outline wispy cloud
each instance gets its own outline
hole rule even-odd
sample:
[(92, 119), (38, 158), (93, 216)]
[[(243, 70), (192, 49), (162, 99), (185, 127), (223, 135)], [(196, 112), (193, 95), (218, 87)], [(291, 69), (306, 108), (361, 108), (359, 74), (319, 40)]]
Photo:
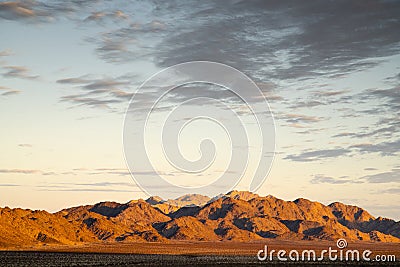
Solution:
[(1, 94), (3, 96), (8, 96), (18, 94), (22, 91), (16, 90), (10, 90), (8, 91), (7, 91)]
[(112, 99), (101, 99), (90, 97), (86, 97), (86, 93), (82, 95), (70, 95), (61, 97), (61, 101), (64, 102), (69, 102), (75, 104), (79, 106), (86, 106), (100, 108), (110, 109), (110, 104), (120, 103), (121, 101), (120, 100)]
[(302, 152), (302, 153), (295, 155), (289, 155), (284, 158), (284, 159), (301, 162), (306, 162), (315, 161), (328, 158), (336, 158), (342, 156), (349, 155), (351, 151), (351, 150), (344, 148), (336, 148), (334, 149), (327, 149), (311, 151)]
[(90, 15), (84, 19), (84, 21), (89, 22), (103, 22), (106, 20), (111, 20), (115, 21), (122, 20), (126, 20), (130, 17), (122, 11), (120, 10), (115, 10), (117, 11), (109, 12), (92, 12), (91, 15)]
[(91, 192), (142, 192), (134, 183), (122, 182), (97, 182), (95, 183), (61, 183), (42, 185), (37, 185), (36, 187), (40, 191), (57, 191), (78, 192), (86, 192), (84, 191)]
[(364, 92), (363, 93), (363, 97), (365, 98), (381, 100), (385, 100), (386, 102), (383, 106), (389, 109), (390, 110), (397, 112), (400, 110), (400, 86), (395, 86), (397, 87), (389, 88), (390, 89), (368, 90)]
[(17, 187), (21, 185), (18, 184), (0, 184), (0, 187)]
[[(400, 130), (400, 119), (397, 113), (400, 109), (396, 110), (395, 105), (391, 105), (389, 109), (384, 111), (377, 109), (373, 108), (370, 115), (375, 116), (379, 115), (379, 119), (376, 123), (372, 124), (368, 124), (363, 127), (359, 127), (358, 131), (353, 131), (341, 132), (332, 136), (336, 138), (345, 138), (349, 137), (355, 139), (368, 138), (368, 141), (375, 140), (378, 142), (379, 140), (388, 142), (388, 140), (393, 139), (400, 137), (398, 134)], [(362, 144), (366, 147), (371, 144)]]
[(118, 182), (120, 183), (114, 182), (101, 182), (97, 183), (76, 183), (72, 185), (81, 186), (88, 186), (101, 187), (118, 186), (126, 186), (131, 187), (134, 185), (131, 183), (126, 183)]
[(19, 94), (21, 91), (8, 88), (9, 87), (0, 86), (0, 95), (3, 96), (8, 96), (12, 95)]
[[(97, 175), (128, 176), (132, 176), (127, 168), (75, 168), (67, 171), (60, 170), (56, 171), (50, 170), (28, 169), (0, 169), (0, 174), (24, 174), (31, 175), (33, 174), (47, 176), (69, 175), (92, 176)], [(144, 171), (136, 171), (135, 174), (146, 175), (152, 176), (153, 175), (173, 176), (176, 174), (172, 172), (156, 171), (148, 171), (142, 170)], [(99, 186), (102, 184), (97, 184), (95, 185)], [(124, 183), (123, 185), (128, 185)]]
[[(310, 182), (314, 184), (320, 184), (324, 183), (329, 184), (336, 184), (359, 183), (400, 183), (400, 169), (392, 169), (391, 171), (378, 173), (371, 175), (367, 175), (354, 179), (350, 179), (346, 176), (337, 178), (320, 174), (314, 175), (312, 180)], [(399, 189), (395, 189), (385, 190), (382, 192), (390, 193), (388, 192), (395, 193), (395, 192), (399, 193)], [(366, 168), (363, 170), (373, 171), (377, 170), (374, 168)]]
[(331, 137), (342, 137), (361, 138), (374, 136), (387, 137), (391, 137), (391, 136), (398, 131), (396, 131), (399, 126), (397, 125), (393, 125), (391, 126), (383, 127), (379, 127), (377, 130), (374, 126), (374, 130), (367, 131), (369, 130), (362, 130), (359, 132), (345, 132), (337, 134)]
[(136, 190), (130, 189), (132, 190), (126, 189), (114, 189), (110, 188), (106, 189), (96, 188), (61, 188), (55, 189), (44, 187), (46, 188), (39, 189), (39, 191), (55, 191), (74, 192), (143, 192), (140, 190)]
[[(99, 37), (87, 38), (88, 42), (95, 43), (97, 47), (96, 51), (101, 59), (111, 63), (133, 61), (139, 59), (143, 59), (147, 57), (152, 57), (159, 39), (169, 33), (166, 29), (166, 24), (158, 20), (154, 20), (150, 22), (140, 23), (136, 22), (132, 23), (127, 26), (120, 28), (111, 32), (104, 32), (99, 39)], [(152, 44), (147, 41), (151, 39), (155, 40)]]
[(351, 148), (355, 148), (359, 150), (359, 152), (364, 153), (379, 153), (383, 156), (394, 156), (399, 154), (400, 153), (399, 149), (400, 145), (400, 139), (393, 141), (382, 142), (374, 144), (368, 143), (356, 144), (349, 147)]
[(10, 20), (14, 20), (30, 18), (36, 16), (37, 14), (33, 9), (33, 1), (17, 1), (13, 2), (4, 2), (0, 3), (0, 17), (4, 19)]
[(0, 52), (0, 57), (7, 56), (9, 56), (13, 54), (12, 50), (3, 50), (1, 51)]
[(84, 77), (75, 77), (71, 78), (67, 78), (58, 80), (55, 82), (62, 84), (83, 84), (90, 83), (91, 81), (91, 80)]
[(338, 91), (334, 91), (330, 90), (331, 91), (318, 91), (314, 92), (316, 95), (324, 97), (328, 97), (340, 95), (345, 93), (348, 91), (342, 90)]
[(282, 114), (277, 114), (274, 118), (278, 120), (283, 120), (287, 122), (287, 124), (288, 122), (290, 127), (300, 128), (304, 128), (307, 126), (304, 124), (316, 123), (326, 119), (322, 117), (312, 116), (301, 114), (287, 113), (289, 114), (280, 113)]
[(29, 69), (23, 66), (6, 66), (3, 68), (7, 70), (6, 72), (1, 75), (6, 78), (13, 78), (32, 79), (36, 79), (40, 76), (36, 75), (31, 75)]
[(389, 194), (400, 194), (400, 188), (389, 188), (384, 190), (383, 190), (378, 193)]
[(26, 143), (22, 143), (17, 145), (20, 147), (23, 147), (30, 148), (34, 146), (31, 144)]
[[(341, 74), (364, 69), (376, 65), (380, 57), (395, 54), (399, 49), (397, 45), (399, 39), (397, 14), (400, 10), (400, 4), (393, 2), (375, 2), (376, 7), (372, 9), (367, 5), (361, 5), (357, 2), (350, 2), (329, 3), (313, 1), (300, 5), (292, 5), (287, 2), (273, 3), (262, 1), (240, 1), (227, 4), (216, 2), (194, 5), (190, 3), (179, 3), (182, 12), (176, 15), (192, 20), (191, 29), (186, 25), (168, 20), (168, 15), (172, 12), (176, 13), (176, 4), (162, 3), (157, 11), (160, 19), (168, 22), (168, 34), (162, 37), (155, 48), (159, 66), (167, 66), (193, 59), (210, 60), (229, 63), (257, 77), (262, 75), (282, 79), (289, 79)], [(261, 66), (274, 65), (274, 69), (260, 71)], [(126, 30), (124, 37), (129, 38), (131, 33)], [(381, 10), (385, 10), (385, 16), (381, 15)], [(355, 19), (354, 12), (360, 15)], [(250, 24), (241, 22), (251, 20)], [(235, 17), (227, 15), (235, 13)], [(117, 37), (122, 33), (116, 33)], [(237, 54), (242, 55), (238, 59)], [(210, 51), (221, 51), (216, 53)]]
[(97, 175), (102, 174), (100, 175), (107, 174), (123, 176), (130, 176), (130, 172), (128, 170), (124, 169), (96, 169), (94, 170), (89, 172), (86, 174), (93, 175)]
[(41, 174), (42, 172), (43, 171), (31, 169), (0, 169), (0, 173), (15, 174)]
[(327, 105), (327, 103), (320, 100), (311, 100), (301, 101), (297, 100), (296, 102), (291, 105), (291, 108), (310, 108), (325, 105)]
[(105, 78), (107, 79), (102, 79), (94, 80), (87, 84), (83, 85), (83, 89), (91, 90), (106, 89), (114, 89), (121, 86), (126, 86), (130, 83), (126, 81), (121, 81), (117, 79), (109, 79)]
[(130, 89), (132, 81), (127, 77), (121, 76), (123, 77), (112, 78), (108, 77), (102, 78), (90, 78), (88, 74), (85, 76), (68, 78), (57, 80), (57, 83), (65, 85), (72, 85), (79, 90), (79, 94), (68, 95), (61, 97), (61, 102), (68, 102), (82, 106), (86, 106), (99, 108), (103, 108), (111, 110), (112, 105), (128, 101), (132, 96), (134, 94), (125, 90)]
[(315, 161), (327, 158), (334, 158), (342, 156), (349, 156), (355, 153), (378, 153), (384, 156), (395, 156), (400, 153), (398, 149), (400, 146), (400, 138), (399, 140), (383, 142), (379, 142), (375, 144), (367, 143), (362, 143), (351, 145), (345, 148), (324, 149), (320, 150), (315, 150), (305, 151), (301, 153), (286, 156), (284, 159), (301, 162), (306, 162)]
[(352, 183), (356, 182), (350, 179), (342, 178), (335, 178), (328, 176), (327, 176), (320, 174), (316, 174), (318, 175), (314, 175), (312, 180), (310, 182), (313, 184), (324, 184), (322, 183), (331, 184), (340, 184)]
[(82, 1), (78, 0), (66, 1), (42, 1), (30, 0), (28, 1), (9, 1), (0, 3), (0, 18), (4, 19), (30, 23), (31, 22), (42, 23), (51, 22), (60, 17), (65, 17), (70, 18), (86, 8), (89, 9), (93, 9), (93, 4), (98, 1)]
[(370, 183), (388, 183), (392, 182), (399, 183), (400, 181), (400, 169), (394, 169), (392, 170), (387, 172), (377, 173), (378, 174), (364, 176), (360, 178)]
[(351, 132), (341, 132), (343, 133), (339, 133), (332, 136), (333, 137), (356, 137), (354, 136), (358, 134)]
[[(91, 169), (81, 168), (77, 168), (70, 171), (55, 171), (49, 170), (27, 169), (0, 169), (0, 174), (35, 174), (47, 176), (64, 175), (106, 175), (129, 176), (130, 172), (125, 168), (97, 168)], [(148, 173), (149, 175), (154, 172)], [(26, 145), (22, 147), (27, 147)], [(143, 172), (143, 174), (145, 173), (147, 172)]]

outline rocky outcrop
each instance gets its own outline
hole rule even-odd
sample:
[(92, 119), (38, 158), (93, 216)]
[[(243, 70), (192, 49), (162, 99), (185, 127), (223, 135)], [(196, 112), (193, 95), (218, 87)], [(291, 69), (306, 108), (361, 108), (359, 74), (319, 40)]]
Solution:
[(334, 240), (339, 239), (384, 242), (400, 242), (400, 222), (379, 217), (375, 218), (362, 208), (336, 202), (327, 206), (320, 203), (301, 198), (291, 201), (285, 201), (272, 196), (262, 197), (249, 192), (232, 191), (225, 195), (221, 195), (212, 199), (198, 195), (187, 195), (172, 201), (165, 201), (158, 197), (152, 197), (146, 200), (136, 200), (122, 204), (114, 202), (103, 202), (93, 205), (82, 206), (66, 209), (53, 213), (20, 209), (0, 208), (0, 247), (24, 247), (45, 244), (67, 244), (71, 245), (94, 242), (168, 242), (172, 240), (211, 241), (232, 241), (245, 242), (272, 238), (288, 240)]

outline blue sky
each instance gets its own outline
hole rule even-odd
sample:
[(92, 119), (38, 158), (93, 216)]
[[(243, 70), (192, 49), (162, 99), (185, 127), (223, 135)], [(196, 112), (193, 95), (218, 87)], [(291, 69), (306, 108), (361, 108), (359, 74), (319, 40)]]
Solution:
[[(256, 82), (267, 98), (275, 119), (276, 135), (276, 156), (268, 178), (258, 192), (263, 195), (270, 194), (286, 199), (304, 197), (327, 204), (335, 200), (366, 207), (373, 215), (400, 219), (400, 212), (397, 204), (400, 199), (400, 115), (400, 4), (395, 1), (309, 1), (305, 3), (286, 1), (132, 1), (128, 3), (108, 1), (38, 1), (5, 2), (0, 3), (0, 120), (2, 127), (0, 135), (0, 206), (23, 207), (55, 211), (64, 207), (104, 200), (126, 201), (147, 196), (133, 183), (124, 160), (122, 138), (124, 114), (132, 95), (140, 84), (156, 72), (178, 63), (196, 60), (207, 60), (223, 63), (242, 71)], [(178, 99), (191, 97), (191, 90), (184, 95), (176, 95)], [(236, 189), (247, 190), (245, 182)]]

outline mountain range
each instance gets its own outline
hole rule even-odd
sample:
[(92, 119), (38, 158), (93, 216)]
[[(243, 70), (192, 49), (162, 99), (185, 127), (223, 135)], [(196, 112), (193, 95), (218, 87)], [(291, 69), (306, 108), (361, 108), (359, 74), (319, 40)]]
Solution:
[(359, 207), (336, 202), (326, 205), (301, 198), (291, 201), (286, 201), (269, 195), (264, 197), (245, 191), (233, 191), (211, 198), (200, 195), (186, 195), (176, 199), (164, 200), (156, 196), (144, 200), (140, 199), (121, 204), (114, 202), (101, 202), (94, 205), (87, 205), (64, 209), (55, 213), (39, 210), (0, 208), (0, 248), (20, 248), (43, 244), (60, 244), (75, 245), (96, 242), (171, 242), (178, 240), (203, 241), (229, 241), (246, 242), (270, 239), (293, 240), (335, 240), (339, 238), (356, 241), (400, 242), (400, 222), (381, 217), (375, 218), (365, 210)]

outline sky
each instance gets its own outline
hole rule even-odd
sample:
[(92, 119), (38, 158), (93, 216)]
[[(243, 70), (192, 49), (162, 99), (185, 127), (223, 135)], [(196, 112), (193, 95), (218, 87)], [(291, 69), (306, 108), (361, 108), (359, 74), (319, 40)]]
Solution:
[[(272, 195), (287, 200), (303, 197), (326, 204), (337, 201), (360, 206), (368, 210), (372, 215), (400, 219), (398, 204), (400, 199), (400, 45), (400, 1), (257, 1), (83, 1), (70, 1), (22, 1), (0, 2), (0, 163), (0, 206), (18, 207), (54, 211), (67, 207), (109, 200), (123, 202), (147, 196), (132, 178), (125, 159), (123, 137), (125, 115), (132, 97), (139, 92), (140, 85), (153, 75), (176, 64), (192, 61), (213, 61), (233, 67), (253, 80), (267, 100), (266, 112), (272, 112), (275, 124), (275, 147), (273, 165), (264, 166), (269, 172), (268, 177), (256, 192), (262, 195)], [(203, 156), (198, 147), (205, 135), (211, 135), (216, 144), (215, 166), (198, 178), (197, 182), (210, 182), (220, 173), (230, 173), (226, 166), (232, 153), (226, 130), (236, 126), (225, 118), (220, 121), (224, 127), (209, 121), (195, 123), (182, 138), (179, 148), (183, 155), (193, 161)], [(206, 85), (192, 84), (163, 98), (165, 106), (155, 113), (153, 123), (158, 129), (170, 109), (204, 94), (219, 101), (191, 104), (206, 110), (226, 105), (215, 116), (231, 109), (237, 113), (244, 108), (226, 89)], [(175, 183), (184, 183), (188, 176), (176, 171), (164, 162), (160, 143), (150, 142), (150, 155), (159, 166), (155, 170)], [(235, 189), (246, 190), (260, 159), (250, 156), (243, 178)], [(154, 95), (161, 95), (166, 91), (161, 87), (152, 91), (144, 90), (133, 107), (139, 114)], [(241, 123), (251, 136), (258, 131), (245, 115)], [(253, 154), (261, 148), (256, 137), (243, 151)]]

